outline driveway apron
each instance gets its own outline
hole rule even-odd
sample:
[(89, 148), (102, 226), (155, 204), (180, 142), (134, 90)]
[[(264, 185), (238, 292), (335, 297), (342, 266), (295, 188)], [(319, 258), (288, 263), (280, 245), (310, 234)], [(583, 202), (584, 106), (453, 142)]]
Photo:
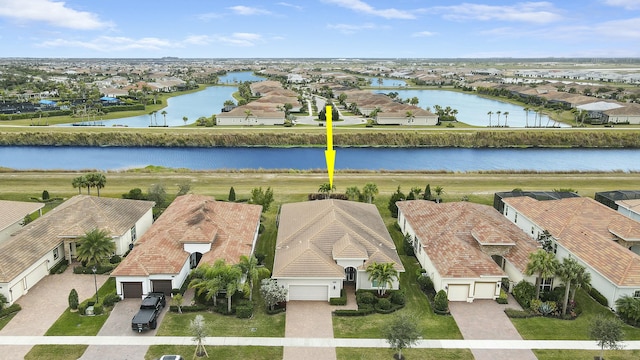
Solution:
[[(332, 308), (328, 302), (314, 301), (290, 301), (287, 305), (286, 316), (285, 337), (290, 338), (333, 338), (332, 313)], [(325, 347), (284, 347), (283, 360), (313, 359), (314, 360), (336, 360), (336, 352), (335, 348)]]
[[(456, 322), (465, 340), (523, 340), (518, 332), (504, 312), (504, 308), (520, 308), (511, 296), (508, 305), (502, 305), (493, 300), (476, 300), (472, 303), (462, 302), (449, 302), (450, 311)], [(536, 358), (531, 350), (498, 349), (494, 350), (478, 349), (471, 349), (476, 360), (509, 360), (513, 359), (524, 360), (535, 360)]]
[[(126, 299), (116, 304), (110, 314), (109, 317), (99, 332), (97, 336), (137, 336), (144, 337), (156, 335), (157, 330), (151, 330), (139, 333), (131, 330), (131, 320), (138, 311), (141, 303), (141, 299)], [(91, 345), (87, 349), (79, 360), (93, 360), (110, 359), (133, 360), (144, 359), (149, 347), (144, 345), (136, 346), (125, 345), (115, 346)], [(162, 319), (166, 313), (168, 308), (168, 303), (158, 318), (158, 324), (161, 324)]]
[[(62, 274), (48, 275), (39, 282), (26, 294), (16, 301), (22, 308), (0, 332), (0, 336), (22, 336), (33, 335), (40, 336), (44, 334), (68, 307), (68, 296), (71, 289), (75, 288), (81, 301), (95, 295), (95, 287), (93, 275), (74, 274), (71, 266)], [(0, 346), (1, 357), (8, 359), (22, 359), (30, 350), (32, 346), (15, 346)], [(108, 279), (108, 275), (96, 275), (98, 289)]]

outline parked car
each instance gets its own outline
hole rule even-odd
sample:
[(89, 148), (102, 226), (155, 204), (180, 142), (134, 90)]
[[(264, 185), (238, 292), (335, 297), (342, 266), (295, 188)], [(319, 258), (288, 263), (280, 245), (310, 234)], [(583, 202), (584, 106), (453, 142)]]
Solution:
[(151, 292), (142, 301), (139, 312), (132, 318), (132, 330), (140, 332), (147, 330), (151, 330), (157, 328), (157, 320), (163, 307), (166, 305), (166, 299), (164, 293)]
[(178, 355), (162, 355), (159, 360), (184, 360), (184, 358), (182, 356)]

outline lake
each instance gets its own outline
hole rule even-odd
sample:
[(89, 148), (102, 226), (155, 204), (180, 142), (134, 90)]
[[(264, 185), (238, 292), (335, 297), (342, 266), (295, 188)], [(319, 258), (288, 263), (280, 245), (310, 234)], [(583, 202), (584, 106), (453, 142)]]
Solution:
[[(158, 148), (120, 147), (44, 147), (26, 146), (22, 147), (0, 147), (0, 167), (22, 170), (36, 169), (41, 170), (82, 170), (86, 169), (113, 170), (144, 167), (150, 165), (197, 170), (232, 169), (296, 169), (305, 170), (326, 168), (324, 149), (318, 148)], [(483, 170), (588, 171), (640, 171), (640, 150), (632, 149), (478, 149), (450, 148), (338, 148), (335, 163), (336, 169), (372, 170), (444, 170), (460, 172)]]

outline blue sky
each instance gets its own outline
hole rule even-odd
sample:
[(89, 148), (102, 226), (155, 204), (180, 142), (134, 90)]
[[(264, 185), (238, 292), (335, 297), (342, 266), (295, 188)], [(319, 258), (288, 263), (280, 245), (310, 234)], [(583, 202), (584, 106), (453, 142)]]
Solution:
[(379, 0), (323, 0), (287, 1), (183, 0), (179, 1), (115, 0), (0, 0), (0, 57), (76, 57), (121, 58), (177, 56), (183, 58), (271, 58), (294, 57), (375, 58), (599, 57), (640, 57), (640, 0), (497, 1)]

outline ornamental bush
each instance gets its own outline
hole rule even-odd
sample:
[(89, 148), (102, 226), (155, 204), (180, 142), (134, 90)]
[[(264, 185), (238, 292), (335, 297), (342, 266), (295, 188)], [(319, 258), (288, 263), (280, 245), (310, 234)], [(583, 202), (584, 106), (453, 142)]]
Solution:
[(366, 304), (373, 305), (376, 303), (376, 299), (375, 295), (371, 292), (367, 291), (358, 291), (356, 294), (356, 299), (358, 304)]
[(434, 291), (434, 287), (433, 282), (430, 278), (430, 277), (423, 275), (419, 275), (417, 279), (417, 282), (423, 292), (430, 292)]
[(68, 298), (69, 307), (73, 310), (74, 310), (78, 309), (79, 301), (78, 294), (75, 288), (71, 290), (69, 295)]
[(530, 307), (530, 302), (535, 296), (535, 286), (524, 279), (514, 286), (513, 290), (513, 294), (516, 301), (520, 304), (522, 308), (527, 309)]
[(435, 310), (436, 310), (440, 312), (444, 312), (448, 311), (448, 302), (447, 293), (443, 290), (441, 290), (435, 295), (434, 300), (434, 304)]

